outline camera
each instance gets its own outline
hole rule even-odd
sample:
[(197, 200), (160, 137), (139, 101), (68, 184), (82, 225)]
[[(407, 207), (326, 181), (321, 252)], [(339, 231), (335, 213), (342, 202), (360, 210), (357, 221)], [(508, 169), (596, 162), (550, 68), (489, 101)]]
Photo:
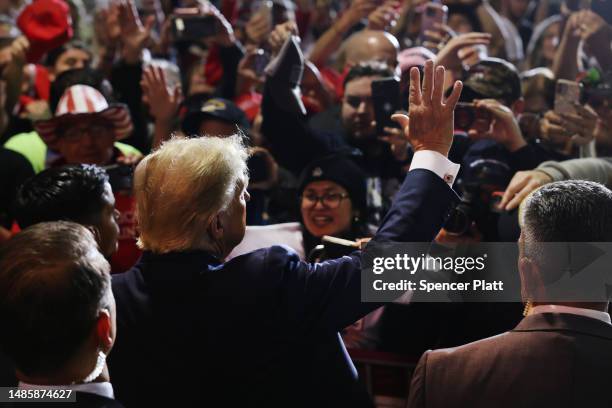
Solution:
[(458, 236), (466, 234), (474, 221), (484, 238), (496, 237), (497, 216), (501, 212), (497, 208), (504, 191), (512, 176), (512, 171), (507, 164), (497, 160), (489, 159), (481, 159), (473, 162), (467, 167), (465, 176), (457, 182), (462, 195), (461, 202), (452, 212), (444, 227), (449, 234)]
[(456, 106), (454, 116), (455, 128), (465, 131), (476, 127), (479, 130), (485, 131), (489, 129), (492, 118), (491, 112), (483, 108), (477, 108), (473, 103), (463, 102), (459, 102)]

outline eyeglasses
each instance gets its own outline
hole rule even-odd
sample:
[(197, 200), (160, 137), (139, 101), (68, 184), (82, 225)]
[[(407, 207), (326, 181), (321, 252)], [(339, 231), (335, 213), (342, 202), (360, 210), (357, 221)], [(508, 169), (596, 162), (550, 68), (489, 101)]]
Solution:
[(330, 209), (334, 209), (338, 208), (342, 200), (349, 197), (348, 194), (342, 193), (327, 193), (321, 196), (318, 196), (314, 194), (306, 194), (301, 197), (302, 206), (309, 208), (314, 208), (317, 204), (320, 201), (324, 207)]
[(106, 124), (94, 124), (96, 123), (83, 126), (68, 127), (62, 134), (62, 138), (70, 142), (74, 142), (78, 141), (86, 134), (94, 136), (101, 136), (106, 135), (114, 128), (110, 125)]
[(352, 107), (356, 109), (363, 103), (370, 104), (372, 103), (372, 98), (370, 97), (364, 97), (352, 95), (346, 95), (345, 98), (345, 102), (351, 106)]

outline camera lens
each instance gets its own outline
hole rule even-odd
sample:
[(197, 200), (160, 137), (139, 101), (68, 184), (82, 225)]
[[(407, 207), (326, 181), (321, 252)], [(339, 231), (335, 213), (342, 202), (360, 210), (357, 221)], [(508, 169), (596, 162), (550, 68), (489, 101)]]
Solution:
[(465, 203), (460, 203), (452, 212), (445, 225), (444, 228), (449, 234), (460, 236), (468, 232), (472, 223), (472, 219), (470, 215), (470, 210), (469, 206)]
[(455, 115), (454, 119), (455, 123), (455, 127), (462, 130), (468, 130), (472, 125), (474, 120), (474, 116), (472, 111), (466, 107), (457, 107), (455, 111)]

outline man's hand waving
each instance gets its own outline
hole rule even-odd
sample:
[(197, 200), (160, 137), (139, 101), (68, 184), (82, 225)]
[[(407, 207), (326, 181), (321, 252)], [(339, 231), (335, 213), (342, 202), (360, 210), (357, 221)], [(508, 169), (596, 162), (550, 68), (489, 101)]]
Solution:
[(419, 69), (415, 68), (410, 69), (409, 115), (396, 114), (391, 117), (402, 127), (405, 136), (415, 152), (422, 150), (432, 150), (438, 152), (447, 157), (453, 141), (454, 123), (454, 110), (460, 96), (463, 84), (459, 81), (455, 82), (452, 93), (448, 98), (444, 99), (444, 85), (445, 67), (437, 66), (434, 73), (434, 62), (430, 60), (425, 63), (423, 86), (421, 86)]

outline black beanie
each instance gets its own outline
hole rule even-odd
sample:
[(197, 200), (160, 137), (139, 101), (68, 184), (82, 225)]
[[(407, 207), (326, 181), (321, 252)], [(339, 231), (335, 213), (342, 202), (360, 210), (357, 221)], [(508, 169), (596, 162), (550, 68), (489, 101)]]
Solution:
[(346, 155), (338, 154), (315, 160), (308, 165), (301, 174), (298, 193), (301, 195), (307, 185), (312, 182), (321, 181), (331, 181), (336, 183), (346, 189), (352, 202), (353, 208), (365, 212), (367, 204), (366, 177), (365, 173), (349, 158)]

